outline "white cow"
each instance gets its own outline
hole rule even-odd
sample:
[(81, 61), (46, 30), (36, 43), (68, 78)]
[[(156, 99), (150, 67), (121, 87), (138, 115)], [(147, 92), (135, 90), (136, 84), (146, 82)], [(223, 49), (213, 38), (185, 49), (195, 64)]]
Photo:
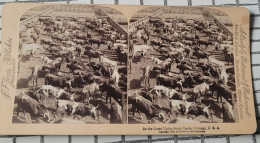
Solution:
[(137, 52), (141, 52), (145, 55), (148, 49), (149, 50), (153, 50), (153, 47), (148, 45), (137, 45), (133, 46), (133, 57), (135, 57)]
[(117, 62), (115, 61), (113, 61), (103, 56), (100, 56), (100, 62), (107, 63), (111, 65), (116, 66), (117, 64)]
[(42, 46), (37, 44), (32, 43), (30, 44), (23, 44), (21, 48), (21, 56), (24, 56), (25, 52), (31, 52), (31, 53), (34, 57), (35, 52), (39, 49), (42, 49), (43, 51), (43, 47)]
[(229, 76), (226, 72), (226, 68), (227, 67), (223, 66), (221, 72), (221, 76), (220, 74), (221, 79), (225, 80), (224, 81), (224, 84), (227, 85), (227, 81)]
[(112, 79), (114, 79), (116, 83), (117, 86), (119, 81), (120, 76), (118, 72), (118, 69), (116, 67), (113, 71), (112, 76), (111, 75)]
[(156, 57), (151, 57), (152, 61), (154, 61), (155, 64), (162, 64), (160, 63), (164, 62)]

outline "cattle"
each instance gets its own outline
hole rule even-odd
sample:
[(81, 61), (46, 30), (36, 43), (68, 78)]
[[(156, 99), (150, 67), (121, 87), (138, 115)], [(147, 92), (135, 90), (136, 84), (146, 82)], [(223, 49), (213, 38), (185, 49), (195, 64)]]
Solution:
[(97, 38), (93, 38), (89, 39), (89, 42), (92, 47), (93, 44), (97, 44), (97, 48), (99, 48), (101, 44), (104, 44), (105, 46), (105, 41), (103, 41)]
[(115, 61), (113, 61), (103, 56), (101, 56), (99, 57), (100, 61), (100, 62), (109, 64), (113, 66), (116, 66), (117, 64), (117, 62)]
[(164, 62), (159, 59), (155, 57), (151, 57), (151, 60), (156, 64), (160, 64)]
[(84, 51), (84, 55), (87, 55), (89, 59), (89, 63), (91, 59), (92, 58), (101, 58), (99, 57), (103, 54), (101, 52), (97, 51), (95, 51), (91, 49), (92, 50), (88, 50)]
[(110, 111), (110, 123), (113, 124), (121, 124), (123, 123), (122, 114), (122, 106), (120, 105), (116, 102), (112, 102), (111, 104)]
[(200, 59), (205, 59), (209, 60), (209, 55), (206, 53), (199, 50), (198, 50), (194, 52), (193, 51), (193, 55), (197, 57), (198, 61), (198, 64)]
[(115, 80), (116, 85), (118, 85), (120, 76), (118, 72), (118, 69), (116, 67), (113, 71), (113, 72), (111, 76), (111, 78)]
[(233, 108), (231, 104), (228, 103), (230, 102), (224, 101), (222, 104), (222, 109), (223, 119), (223, 123), (231, 123), (235, 122), (233, 111)]
[(49, 74), (45, 76), (45, 84), (47, 85), (51, 85), (63, 88), (66, 87), (67, 87), (68, 92), (72, 87), (71, 84), (71, 79), (67, 77), (61, 77), (51, 74)]
[(203, 94), (205, 99), (205, 96), (207, 92), (209, 89), (209, 85), (206, 83), (204, 82), (194, 87), (193, 92), (194, 101), (196, 104), (196, 100), (197, 98), (202, 96)]
[(47, 57), (45, 57), (41, 56), (40, 58), (45, 62), (43, 63), (49, 64), (53, 62), (52, 60)]
[(75, 112), (77, 107), (78, 107), (79, 103), (77, 102), (72, 101), (68, 100), (58, 100), (57, 103), (57, 109), (62, 109), (62, 108), (69, 114), (67, 115), (71, 115), (72, 113), (72, 116)]
[(95, 83), (92, 83), (89, 85), (83, 87), (82, 92), (83, 98), (82, 96), (82, 101), (84, 104), (85, 99), (88, 98), (87, 102), (88, 104), (90, 100), (90, 96), (93, 96), (93, 99), (95, 99), (95, 96), (99, 90), (100, 89), (98, 84), (94, 82)]
[(30, 52), (34, 57), (35, 52), (39, 49), (42, 49), (43, 51), (43, 47), (40, 45), (38, 45), (33, 43), (31, 44), (23, 44), (21, 48), (21, 56), (22, 58), (25, 54), (25, 52)]
[[(152, 102), (148, 100), (141, 96), (135, 96), (134, 98), (130, 98), (129, 102), (132, 104), (132, 110), (134, 118), (135, 118), (135, 111), (138, 110), (140, 114), (140, 112), (141, 112), (145, 114), (148, 121), (149, 124), (153, 118), (157, 117), (163, 121), (165, 120), (165, 116), (164, 115), (160, 109), (156, 108), (156, 106), (154, 106)], [(140, 115), (141, 119), (142, 119), (141, 113)]]
[(229, 77), (230, 76), (226, 73), (226, 69), (224, 66), (221, 71), (220, 78), (224, 80), (224, 84), (227, 85), (227, 81)]
[(72, 63), (68, 63), (66, 67), (69, 68), (71, 72), (74, 72), (76, 70), (83, 70), (83, 67), (78, 64), (71, 62)]
[(226, 98), (226, 102), (227, 100), (232, 106), (233, 104), (233, 94), (232, 92), (227, 86), (219, 84), (215, 81), (214, 82), (209, 85), (211, 86), (209, 86), (212, 92), (212, 96), (213, 96), (215, 90), (217, 93), (217, 102), (219, 102), (219, 97), (221, 102), (222, 104), (222, 98), (223, 96), (225, 100)]
[(73, 113), (79, 115), (83, 117), (83, 116), (90, 115), (96, 120), (98, 118), (97, 109), (99, 107), (99, 103), (97, 106), (95, 106), (91, 104), (89, 104), (79, 103), (77, 107), (76, 108), (75, 112)]
[(180, 64), (176, 64), (178, 65), (175, 67), (180, 69), (180, 72), (184, 73), (185, 70), (193, 70), (193, 68), (187, 64), (186, 64), (178, 63)]
[(27, 119), (26, 113), (29, 113), (33, 122), (35, 122), (36, 118), (41, 117), (46, 118), (48, 123), (49, 121), (50, 123), (50, 118), (48, 110), (42, 105), (40, 105), (37, 101), (33, 99), (29, 96), (24, 94), (24, 92), (23, 91), (22, 96), (19, 96), (17, 100), (17, 108), (16, 106), (17, 117), (19, 117), (19, 113), (22, 112), (24, 113), (24, 118)]
[(183, 86), (182, 85), (183, 80), (179, 77), (175, 78), (177, 77), (169, 77), (161, 74), (159, 75), (158, 75), (156, 79), (157, 83), (157, 85), (163, 85), (167, 87), (170, 87), (175, 89), (177, 86), (179, 89), (179, 91), (182, 91)]
[(141, 55), (145, 57), (147, 50), (153, 50), (153, 47), (146, 45), (137, 45), (133, 46), (133, 55), (131, 56), (136, 57), (136, 53), (139, 52), (141, 52)]
[(124, 94), (122, 90), (117, 86), (113, 84), (110, 84), (106, 82), (105, 82), (101, 84), (99, 88), (101, 89), (102, 93), (105, 92), (106, 92), (106, 104), (108, 103), (108, 99), (110, 96), (110, 104), (111, 102), (111, 97), (115, 98), (113, 99), (116, 100), (121, 106), (123, 101), (124, 103), (124, 101), (121, 100), (124, 98)]

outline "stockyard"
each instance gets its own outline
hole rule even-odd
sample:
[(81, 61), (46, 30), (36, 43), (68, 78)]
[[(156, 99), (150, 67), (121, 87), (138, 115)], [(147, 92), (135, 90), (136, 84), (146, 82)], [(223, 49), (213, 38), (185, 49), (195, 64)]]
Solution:
[(205, 123), (214, 122), (218, 123), (233, 122), (238, 122), (238, 117), (235, 88), (233, 48), (232, 20), (224, 13), (217, 10), (206, 8), (160, 7), (154, 7), (141, 10), (134, 15), (130, 21), (129, 30), (129, 55), (128, 60), (129, 64), (128, 79), (128, 124), (151, 123)]
[(117, 124), (126, 123), (127, 117), (126, 99), (127, 81), (126, 75), (127, 73), (126, 65), (127, 59), (127, 22), (125, 17), (118, 11), (107, 7), (93, 6), (54, 5), (37, 7), (29, 10), (21, 17), (20, 24), (19, 63), (17, 81), (17, 88), (13, 118), (13, 123), (55, 123), (104, 124), (115, 123)]

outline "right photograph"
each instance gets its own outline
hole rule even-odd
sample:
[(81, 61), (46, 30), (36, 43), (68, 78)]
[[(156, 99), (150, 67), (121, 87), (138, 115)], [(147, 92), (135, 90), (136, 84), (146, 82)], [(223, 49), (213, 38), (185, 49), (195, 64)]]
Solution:
[(144, 124), (149, 123), (156, 124), (195, 123), (232, 123), (239, 122), (238, 117), (239, 117), (237, 104), (235, 79), (234, 60), (233, 35), (233, 23), (229, 16), (223, 12), (212, 8), (192, 7), (165, 7), (150, 7), (139, 11), (131, 18), (129, 26), (129, 44), (127, 86), (128, 104), (128, 124)]

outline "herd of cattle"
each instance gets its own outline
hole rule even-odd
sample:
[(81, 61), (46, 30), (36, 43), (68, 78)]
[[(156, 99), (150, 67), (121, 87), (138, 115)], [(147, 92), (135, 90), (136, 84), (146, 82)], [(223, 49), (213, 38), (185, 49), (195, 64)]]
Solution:
[[(27, 24), (25, 30), (20, 32), (19, 57), (17, 92), (15, 103), (14, 116), (13, 122), (46, 123), (126, 123), (126, 112), (127, 70), (127, 37), (119, 33), (105, 18), (99, 19), (78, 18), (68, 17), (39, 17), (37, 21)], [(28, 85), (22, 78), (28, 80)]]
[[(128, 119), (129, 123), (188, 123), (211, 122), (236, 122), (237, 118), (236, 111), (235, 81), (234, 74), (233, 45), (231, 35), (224, 34), (222, 29), (217, 26), (215, 20), (175, 17), (177, 18), (166, 19), (158, 17), (152, 17), (148, 22), (137, 26), (129, 30), (129, 57), (128, 94)], [(136, 112), (139, 112), (139, 117), (136, 117)]]
[[(186, 123), (209, 122), (237, 122), (237, 117), (234, 70), (234, 62), (232, 37), (224, 33), (214, 20), (185, 18), (174, 18), (168, 19), (153, 17), (148, 22), (129, 29), (128, 37), (122, 34), (104, 18), (97, 19), (65, 17), (39, 17), (37, 21), (25, 25), (26, 29), (20, 32), (18, 75), (17, 92), (13, 118), (13, 122), (46, 123), (127, 123), (127, 115), (129, 123)], [(140, 112), (137, 118), (135, 112)]]

